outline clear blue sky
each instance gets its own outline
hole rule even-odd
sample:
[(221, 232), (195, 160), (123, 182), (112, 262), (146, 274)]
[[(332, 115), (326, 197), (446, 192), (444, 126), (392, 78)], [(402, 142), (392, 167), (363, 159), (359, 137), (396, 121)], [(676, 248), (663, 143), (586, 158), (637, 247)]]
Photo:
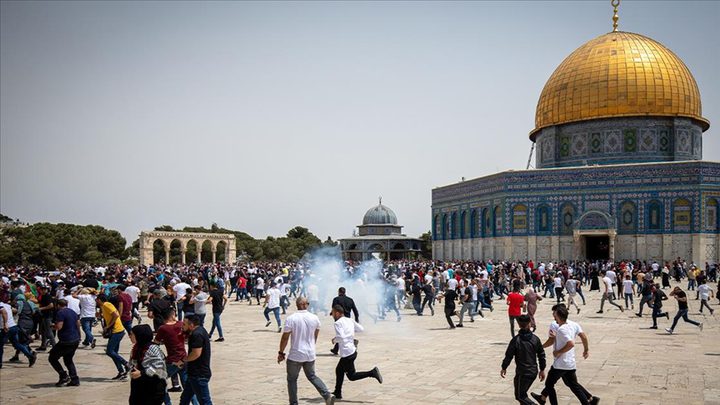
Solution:
[[(120, 230), (130, 243), (141, 230), (162, 224), (208, 226), (213, 222), (260, 237), (282, 234), (295, 225), (307, 226), (322, 238), (349, 236), (379, 195), (396, 213), (407, 234), (417, 235), (430, 228), (430, 191), (434, 187), (507, 169), (524, 169), (530, 148), (528, 133), (533, 127), (535, 106), (544, 83), (559, 63), (579, 45), (612, 29), (610, 1), (504, 2), (14, 2), (2, 1), (0, 11), (0, 212), (23, 220), (98, 224)], [(619, 29), (644, 34), (666, 45), (684, 60), (700, 85), (704, 116), (712, 122), (704, 136), (704, 159), (717, 161), (720, 156), (720, 23), (719, 1), (622, 1)]]

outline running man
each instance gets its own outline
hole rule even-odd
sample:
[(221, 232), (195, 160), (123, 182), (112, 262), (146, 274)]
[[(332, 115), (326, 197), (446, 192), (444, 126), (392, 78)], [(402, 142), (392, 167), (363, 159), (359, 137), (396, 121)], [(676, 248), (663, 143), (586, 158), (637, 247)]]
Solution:
[(672, 334), (681, 316), (685, 322), (690, 323), (694, 325), (699, 327), (701, 332), (703, 328), (703, 323), (697, 322), (688, 318), (688, 310), (687, 296), (685, 292), (677, 285), (670, 294), (670, 296), (675, 298), (678, 303), (678, 312), (675, 316), (671, 328), (666, 328), (666, 332)]

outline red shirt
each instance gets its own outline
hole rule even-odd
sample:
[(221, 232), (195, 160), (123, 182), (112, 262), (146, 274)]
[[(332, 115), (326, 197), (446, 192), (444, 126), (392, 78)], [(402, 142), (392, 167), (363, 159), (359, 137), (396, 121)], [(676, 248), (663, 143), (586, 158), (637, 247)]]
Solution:
[(164, 344), (167, 352), (166, 362), (171, 363), (179, 361), (184, 359), (186, 355), (184, 344), (184, 339), (182, 329), (182, 322), (179, 321), (174, 324), (163, 324), (158, 330), (154, 341)]
[(118, 294), (118, 301), (123, 303), (123, 310), (121, 314), (120, 313), (120, 318), (122, 322), (126, 322), (132, 319), (132, 298), (127, 294), (123, 292)]
[(522, 306), (524, 302), (524, 297), (520, 293), (512, 292), (508, 295), (507, 301), (509, 305), (508, 308), (508, 316), (520, 316), (521, 314)]
[(237, 283), (238, 288), (246, 288), (247, 284), (247, 279), (241, 276), (238, 280)]

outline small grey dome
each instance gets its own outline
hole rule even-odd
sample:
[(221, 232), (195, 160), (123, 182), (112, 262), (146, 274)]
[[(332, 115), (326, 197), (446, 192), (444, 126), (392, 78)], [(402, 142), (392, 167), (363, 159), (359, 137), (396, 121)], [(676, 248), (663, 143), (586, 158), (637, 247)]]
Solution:
[(395, 213), (389, 208), (385, 206), (380, 203), (376, 206), (368, 210), (365, 215), (363, 219), (363, 225), (386, 225), (388, 224), (397, 225), (398, 222)]

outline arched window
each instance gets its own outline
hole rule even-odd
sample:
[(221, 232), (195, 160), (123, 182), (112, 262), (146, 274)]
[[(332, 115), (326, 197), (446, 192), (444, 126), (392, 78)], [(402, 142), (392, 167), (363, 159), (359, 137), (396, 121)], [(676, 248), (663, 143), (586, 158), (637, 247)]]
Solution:
[(634, 233), (637, 228), (637, 223), (636, 208), (635, 204), (631, 201), (625, 201), (620, 205), (618, 222), (620, 231), (626, 233)]
[(483, 219), (483, 223), (482, 230), (483, 228), (482, 236), (484, 237), (488, 237), (492, 235), (492, 223), (490, 211), (488, 208), (484, 208), (482, 217)]
[(648, 213), (647, 222), (647, 226), (648, 230), (653, 231), (659, 231), (663, 230), (664, 226), (664, 222), (663, 209), (661, 202), (654, 200), (648, 203), (647, 209)]
[(493, 217), (493, 237), (502, 235), (502, 211), (499, 205), (494, 208)]
[(450, 238), (455, 240), (458, 236), (457, 229), (457, 213), (453, 212), (451, 216), (450, 234)]
[(442, 225), (443, 229), (442, 230), (442, 240), (447, 240), (449, 233), (449, 219), (447, 214), (443, 214), (443, 218)]
[(527, 214), (528, 216), (527, 206), (523, 204), (518, 204), (513, 207), (513, 222), (512, 220), (513, 232), (515, 234), (527, 234)]
[(473, 209), (471, 212), (470, 219), (470, 238), (475, 238), (477, 235), (477, 209)]
[(673, 205), (673, 229), (676, 231), (690, 231), (691, 227), (691, 204), (689, 200), (685, 199), (676, 199)]
[(550, 233), (552, 228), (551, 219), (551, 215), (550, 208), (546, 205), (542, 205), (537, 208), (537, 212), (536, 219), (537, 225), (536, 227), (539, 234), (543, 234)]
[(569, 235), (573, 234), (575, 217), (575, 208), (572, 203), (567, 202), (561, 206), (560, 226), (561, 234), (565, 235)]
[(433, 218), (433, 222), (432, 235), (433, 240), (437, 240), (441, 232), (439, 221), (439, 215), (436, 214)]
[(706, 229), (710, 231), (717, 231), (720, 227), (718, 224), (718, 202), (716, 198), (712, 198), (707, 201), (706, 208)]
[(466, 211), (461, 212), (460, 221), (460, 235), (459, 233), (460, 238), (466, 238), (466, 232), (468, 231), (468, 227), (466, 222), (468, 217)]

